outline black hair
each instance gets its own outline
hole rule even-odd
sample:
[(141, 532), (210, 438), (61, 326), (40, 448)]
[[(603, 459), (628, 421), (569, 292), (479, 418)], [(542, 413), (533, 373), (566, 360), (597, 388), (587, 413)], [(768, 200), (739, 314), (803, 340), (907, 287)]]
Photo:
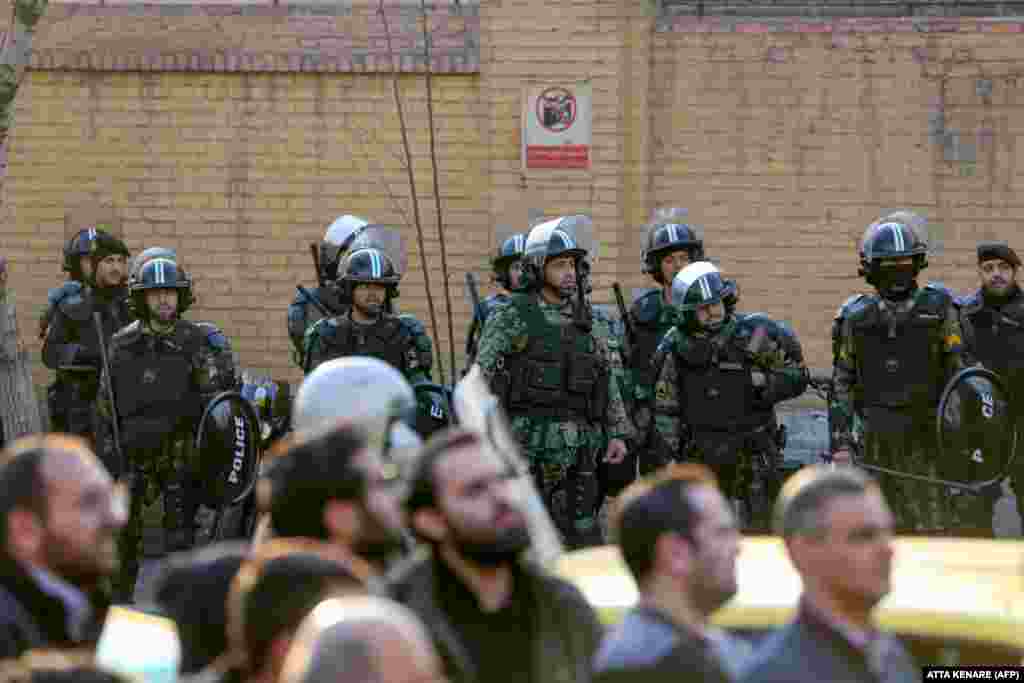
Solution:
[(334, 589), (341, 586), (363, 589), (364, 583), (344, 565), (310, 552), (297, 552), (266, 560), (257, 570), (255, 580), (243, 589), (242, 604), (242, 617), (248, 672), (258, 672), (264, 667), (272, 642), (281, 635), (297, 629), (306, 615)]
[(272, 483), (269, 508), (272, 528), (278, 537), (304, 537), (325, 540), (330, 537), (324, 522), (324, 509), (330, 500), (359, 500), (364, 496), (366, 487), (365, 473), (353, 463), (355, 457), (366, 445), (365, 438), (352, 427), (342, 427), (321, 435), (299, 442), (272, 464), (265, 476)]
[(177, 553), (166, 559), (162, 570), (150, 587), (152, 597), (145, 598), (159, 607), (161, 611), (175, 621), (182, 644), (181, 672), (187, 674), (198, 672), (224, 653), (228, 647), (226, 602), (232, 581), (249, 553), (248, 543), (239, 542), (223, 542), (197, 550)]

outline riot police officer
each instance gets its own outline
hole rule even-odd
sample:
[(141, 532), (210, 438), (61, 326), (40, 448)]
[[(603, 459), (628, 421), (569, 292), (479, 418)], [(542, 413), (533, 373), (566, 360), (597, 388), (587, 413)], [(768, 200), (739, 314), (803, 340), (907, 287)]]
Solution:
[(47, 296), (47, 303), (39, 318), (39, 339), (44, 340), (55, 310), (62, 300), (80, 293), (85, 286), (85, 282), (92, 277), (93, 269), (90, 251), (92, 243), (98, 234), (110, 234), (103, 230), (93, 226), (78, 231), (70, 237), (63, 248), (62, 271), (68, 274), (67, 279), (60, 286), (50, 289)]
[(502, 401), (549, 512), (568, 545), (576, 547), (601, 542), (597, 518), (601, 497), (597, 477), (598, 461), (603, 458), (617, 465), (627, 454), (626, 439), (632, 435), (617, 383), (611, 381), (609, 352), (605, 338), (594, 333), (591, 312), (585, 296), (585, 261), (594, 244), (590, 217), (578, 215), (558, 218), (538, 224), (528, 234), (523, 262), (524, 291), (512, 295), (509, 303), (498, 308), (485, 325), (476, 362), (495, 395)]
[(305, 367), (302, 355), (304, 350), (304, 337), (310, 326), (325, 317), (343, 314), (350, 302), (345, 300), (336, 284), (339, 266), (355, 237), (369, 223), (365, 219), (350, 215), (341, 215), (331, 223), (318, 247), (317, 270), (318, 286), (313, 290), (299, 291), (288, 308), (287, 321), (288, 332), (293, 345), (296, 363), (300, 367)]
[[(105, 376), (99, 409), (108, 421), (118, 419), (120, 440), (115, 445), (120, 466), (114, 473), (127, 479), (132, 489), (132, 504), (129, 521), (120, 539), (121, 573), (118, 586), (123, 597), (131, 597), (142, 553), (144, 511), (162, 497), (164, 550), (170, 552), (189, 548), (194, 544), (197, 514), (203, 493), (198, 456), (195, 450), (195, 432), (207, 402), (222, 391), (234, 388), (235, 374), (230, 348), (220, 330), (204, 328), (180, 317), (193, 304), (192, 281), (178, 261), (158, 256), (143, 263), (129, 283), (131, 303), (138, 320), (113, 335), (109, 351), (109, 385)], [(114, 392), (111, 398), (105, 390), (108, 385)]]
[[(1016, 410), (1019, 423), (1024, 400), (1019, 388), (1024, 385), (1024, 295), (1016, 279), (1022, 262), (1014, 250), (1006, 242), (984, 242), (977, 245), (977, 264), (980, 286), (974, 293), (956, 299), (964, 345), (972, 358), (999, 375), (1010, 392), (1012, 405)], [(1016, 470), (1013, 474), (1014, 486), (1019, 498), (1024, 490), (1024, 461), (1018, 456), (1015, 462)]]
[[(679, 311), (672, 305), (671, 294), (673, 279), (678, 272), (691, 263), (704, 259), (704, 248), (699, 229), (687, 221), (688, 212), (681, 208), (667, 208), (655, 211), (651, 222), (645, 226), (641, 254), (641, 271), (653, 279), (657, 287), (642, 294), (632, 304), (628, 312), (630, 334), (627, 346), (624, 397), (640, 434), (649, 435), (653, 390), (656, 378), (652, 360), (656, 350), (664, 335), (678, 323)], [(646, 470), (661, 464), (649, 443), (635, 455), (641, 458), (640, 467)]]
[(514, 233), (508, 228), (501, 226), (495, 230), (498, 246), (495, 256), (492, 260), (493, 282), (501, 289), (480, 301), (479, 310), (475, 312), (466, 341), (467, 367), (471, 366), (476, 355), (477, 347), (484, 323), (498, 306), (508, 302), (511, 294), (522, 290), (522, 258), (526, 240), (526, 235), (522, 233)]
[[(918, 286), (917, 279), (934, 245), (930, 242), (925, 219), (907, 210), (884, 216), (867, 227), (860, 244), (860, 273), (876, 292), (852, 297), (838, 310), (834, 326), (833, 390), (828, 411), (834, 462), (850, 463), (854, 449), (860, 450), (865, 464), (926, 476), (937, 475), (934, 415), (944, 384), (963, 366), (961, 329), (950, 292), (939, 285)], [(896, 476), (880, 475), (880, 483), (893, 509), (897, 530), (904, 533), (934, 533), (954, 528), (956, 496), (936, 486)], [(855, 418), (863, 431), (862, 445), (855, 439)]]
[(727, 495), (741, 504), (744, 526), (763, 533), (770, 528), (770, 508), (779, 488), (784, 432), (776, 420), (775, 405), (803, 394), (809, 380), (800, 344), (792, 329), (762, 313), (745, 314), (734, 312), (725, 302), (733, 291), (714, 264), (701, 260), (680, 270), (672, 281), (672, 304), (679, 312), (679, 321), (661, 340), (653, 361), (656, 374), (653, 426), (664, 459), (700, 461), (713, 469)]
[(405, 267), (405, 250), (399, 233), (382, 226), (367, 226), (356, 239), (339, 269), (338, 289), (351, 306), (344, 314), (319, 321), (307, 333), (305, 352), (307, 374), (325, 361), (334, 358), (357, 355), (380, 358), (400, 371), (412, 385), (431, 381), (432, 345), (423, 325), (414, 316), (393, 314), (392, 300), (398, 296), (398, 286)]
[(100, 343), (93, 317), (95, 311), (101, 314), (104, 341), (108, 341), (113, 334), (132, 320), (124, 287), (128, 250), (122, 241), (109, 233), (92, 228), (78, 232), (65, 249), (65, 267), (73, 278), (82, 279), (68, 281), (49, 298), (56, 303), (49, 318), (42, 354), (44, 364), (57, 372), (56, 382), (48, 388), (48, 396), (53, 429), (83, 436), (96, 445), (94, 406), (97, 394), (100, 364)]

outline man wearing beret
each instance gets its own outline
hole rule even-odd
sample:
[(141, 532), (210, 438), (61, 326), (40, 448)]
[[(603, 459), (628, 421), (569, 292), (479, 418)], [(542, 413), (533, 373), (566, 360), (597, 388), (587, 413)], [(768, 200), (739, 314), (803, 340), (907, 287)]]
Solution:
[[(1020, 421), (1023, 395), (1019, 388), (1024, 380), (1024, 295), (1016, 280), (1021, 261), (1015, 251), (1006, 242), (981, 242), (977, 248), (977, 256), (980, 287), (976, 292), (956, 299), (960, 317), (964, 344), (974, 358), (984, 366), (1002, 377), (1018, 412), (1018, 425), (1024, 426)], [(1013, 480), (1018, 497), (1024, 490), (1024, 463), (1019, 455), (1014, 465)]]

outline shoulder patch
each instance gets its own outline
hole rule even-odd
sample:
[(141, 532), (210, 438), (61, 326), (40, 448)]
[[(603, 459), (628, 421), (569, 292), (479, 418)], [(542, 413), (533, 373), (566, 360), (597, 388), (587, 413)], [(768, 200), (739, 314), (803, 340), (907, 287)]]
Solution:
[(663, 303), (660, 290), (653, 289), (638, 297), (634, 302), (630, 312), (634, 318), (638, 323), (643, 325), (656, 323), (660, 315)]
[(953, 301), (953, 292), (939, 283), (929, 283), (925, 287), (918, 290), (918, 294), (915, 300), (915, 305), (919, 305), (935, 311), (944, 311)]
[(861, 304), (863, 300), (868, 298), (868, 295), (862, 293), (850, 296), (839, 306), (834, 317), (834, 320), (840, 320), (844, 318), (857, 306)]
[(980, 294), (977, 292), (971, 292), (973, 293), (953, 297), (953, 304), (958, 308), (973, 308), (979, 306), (982, 302)]
[(92, 310), (87, 290), (81, 288), (77, 291), (68, 293), (66, 296), (62, 297), (57, 306), (61, 313), (71, 319), (80, 322), (88, 320), (91, 314)]
[(335, 318), (321, 318), (310, 327), (308, 334), (313, 334), (325, 338), (332, 339), (336, 337), (339, 329), (339, 321)]
[(422, 322), (412, 315), (410, 314), (399, 314), (398, 317), (399, 324), (412, 335), (426, 335), (426, 329)]
[(81, 294), (83, 286), (80, 282), (72, 280), (68, 280), (58, 287), (50, 289), (47, 297), (48, 301), (51, 306), (57, 306), (67, 297)]
[(231, 351), (231, 346), (230, 341), (219, 327), (212, 323), (208, 322), (201, 322), (196, 324), (197, 326), (205, 336), (206, 341), (209, 347), (217, 351)]

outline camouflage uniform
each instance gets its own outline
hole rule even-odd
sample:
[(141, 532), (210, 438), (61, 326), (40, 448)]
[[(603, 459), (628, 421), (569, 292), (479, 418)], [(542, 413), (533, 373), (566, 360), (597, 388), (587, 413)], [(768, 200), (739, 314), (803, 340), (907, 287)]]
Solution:
[[(511, 293), (523, 290), (521, 279), (513, 279), (512, 270), (515, 265), (520, 263), (524, 253), (527, 234), (514, 232), (509, 226), (495, 226), (495, 241), (498, 246), (491, 263), (493, 271), (494, 281), (502, 290), (483, 299), (479, 306), (480, 310), (474, 312), (466, 342), (466, 368), (471, 367), (477, 354), (477, 349), (483, 328), (487, 320), (498, 306), (508, 303)], [(477, 303), (473, 300), (474, 308)]]
[(488, 296), (480, 302), (480, 315), (474, 314), (467, 337), (466, 346), (466, 366), (467, 370), (475, 361), (479, 343), (484, 325), (498, 307), (508, 303), (510, 299), (509, 295), (503, 291)]
[(481, 306), (483, 314), (484, 324), (489, 319), (496, 309), (510, 301), (510, 295), (502, 292), (490, 295), (481, 301)]
[[(714, 469), (724, 492), (747, 505), (745, 526), (764, 532), (769, 528), (770, 507), (779, 489), (784, 431), (777, 424), (774, 405), (804, 393), (808, 377), (800, 344), (790, 329), (762, 314), (732, 314), (718, 331), (685, 330), (683, 325), (674, 326), (661, 341), (652, 362), (657, 372), (653, 410), (653, 447), (661, 451), (663, 460), (699, 461)], [(765, 374), (764, 387), (753, 385), (753, 371)], [(759, 329), (768, 331), (763, 338), (754, 339)]]
[[(609, 370), (616, 361), (608, 342), (614, 335), (607, 317), (595, 316), (592, 332), (579, 332), (591, 340), (594, 354), (603, 364), (605, 371), (592, 378), (607, 381), (607, 405), (603, 419), (589, 420), (531, 414), (510, 398), (511, 377), (508, 368), (515, 357), (526, 352), (533, 331), (521, 312), (521, 306), (536, 305), (547, 324), (565, 330), (575, 325), (573, 303), (550, 304), (537, 294), (514, 294), (512, 303), (496, 310), (485, 327), (476, 362), (497, 396), (503, 399), (511, 421), (511, 426), (530, 463), (545, 501), (562, 533), (572, 542), (596, 533), (596, 514), (600, 501), (596, 493), (596, 468), (610, 439), (628, 439), (632, 433), (622, 400), (618, 382), (612, 380)], [(570, 512), (572, 491), (567, 491), (569, 479), (578, 473), (592, 478), (586, 483), (594, 488), (586, 507)]]
[[(855, 448), (855, 416), (863, 422), (863, 462), (907, 473), (937, 476), (934, 413), (941, 390), (950, 377), (963, 367), (961, 327), (948, 290), (931, 285), (916, 290), (906, 301), (892, 303), (877, 295), (860, 295), (845, 303), (837, 316), (832, 398), (829, 408), (832, 450)], [(933, 533), (958, 527), (959, 508), (969, 504), (963, 494), (954, 493), (938, 486), (878, 474), (882, 486), (900, 531)], [(872, 330), (890, 329), (891, 351), (879, 344)], [(926, 337), (909, 335), (913, 326), (925, 329)], [(883, 372), (892, 374), (891, 383), (885, 384)], [(910, 373), (921, 376), (918, 381), (906, 377)]]

